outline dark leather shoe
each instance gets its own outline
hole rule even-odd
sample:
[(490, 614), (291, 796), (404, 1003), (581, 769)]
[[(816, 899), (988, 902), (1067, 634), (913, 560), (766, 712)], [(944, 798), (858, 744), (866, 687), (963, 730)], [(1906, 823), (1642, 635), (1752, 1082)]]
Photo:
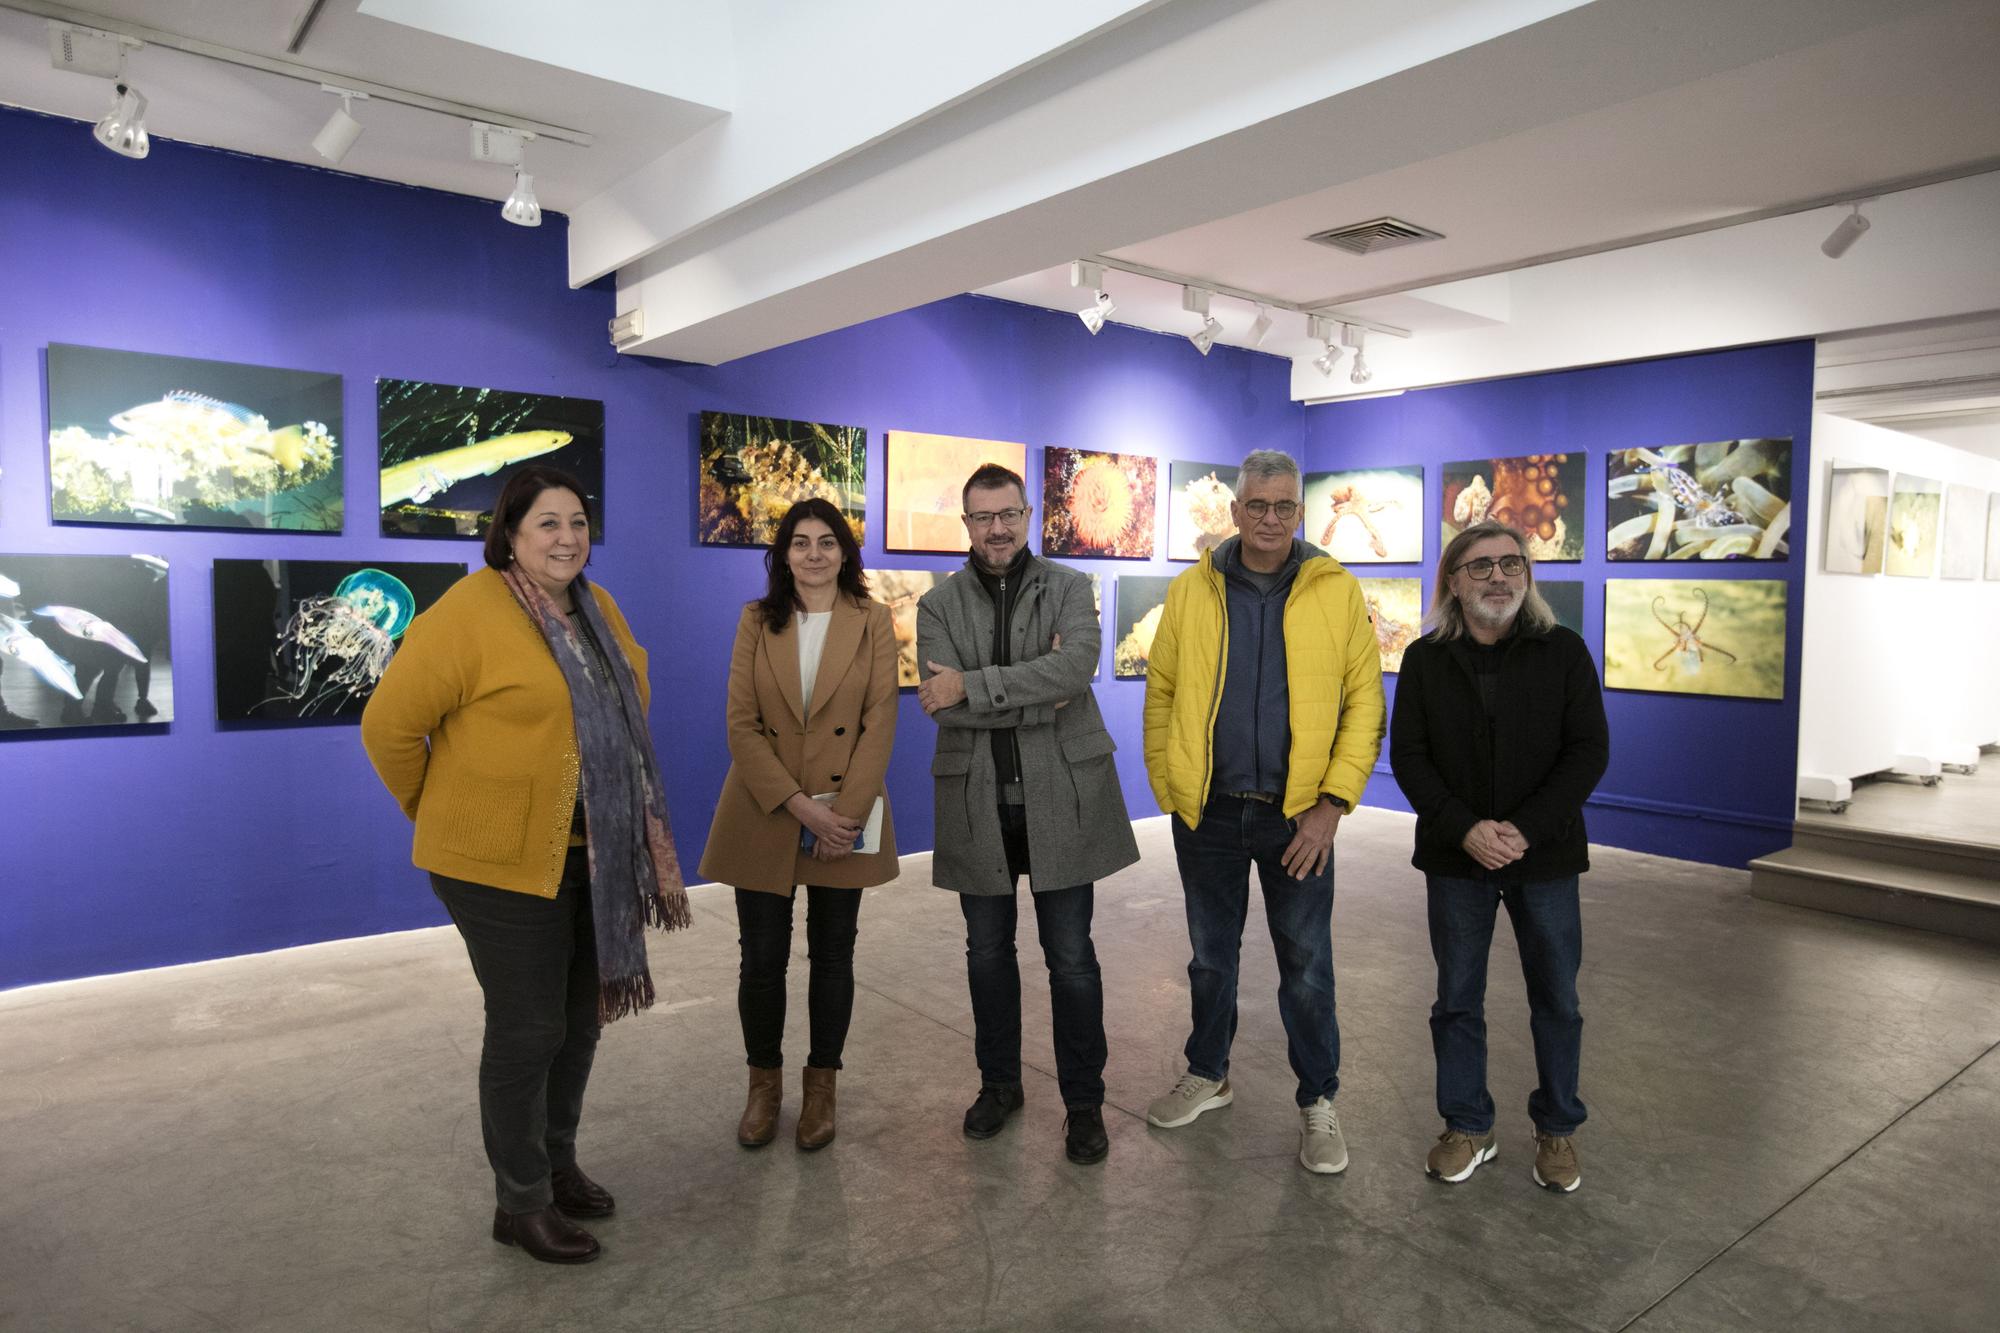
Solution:
[(803, 1099), (795, 1135), (797, 1147), (806, 1151), (815, 1151), (833, 1142), (836, 1130), (836, 1070), (806, 1066), (802, 1075)]
[(1024, 1093), (1021, 1084), (999, 1085), (986, 1084), (982, 1087), (975, 1101), (965, 1114), (963, 1130), (966, 1136), (977, 1139), (991, 1138), (999, 1132), (1008, 1117), (1024, 1105)]
[(1102, 1162), (1108, 1154), (1108, 1137), (1103, 1123), (1101, 1107), (1071, 1107), (1064, 1124), (1066, 1157), (1073, 1163), (1088, 1165)]
[(572, 1165), (552, 1170), (551, 1177), (554, 1206), (569, 1217), (607, 1218), (615, 1212), (615, 1200), (609, 1192), (586, 1176), (580, 1167)]
[(782, 1095), (782, 1068), (766, 1069), (752, 1066), (749, 1070), (749, 1082), (746, 1106), (738, 1125), (738, 1143), (745, 1148), (760, 1148), (773, 1140), (778, 1120)]
[(492, 1235), (497, 1242), (520, 1247), (537, 1261), (559, 1264), (579, 1264), (591, 1262), (600, 1257), (601, 1247), (593, 1235), (572, 1223), (552, 1205), (532, 1212), (512, 1214), (496, 1208)]

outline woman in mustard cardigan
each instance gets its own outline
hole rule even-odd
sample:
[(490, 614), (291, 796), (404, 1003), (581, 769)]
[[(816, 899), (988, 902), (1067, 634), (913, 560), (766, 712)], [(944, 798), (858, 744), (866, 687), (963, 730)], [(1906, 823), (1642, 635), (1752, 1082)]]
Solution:
[(484, 1143), (497, 1183), (493, 1238), (549, 1263), (584, 1263), (600, 1253), (596, 1239), (569, 1218), (609, 1216), (615, 1201), (576, 1165), (576, 1127), (601, 1025), (653, 1002), (642, 927), (690, 924), (647, 724), (646, 659), (611, 596), (582, 576), (590, 551), (591, 514), (578, 482), (556, 469), (534, 464), (512, 475), (496, 503), (482, 568), (461, 580), (411, 625), (362, 716), (362, 741), (381, 780), (415, 824), (414, 853), (462, 936), (484, 996), (486, 1023), (478, 1083)]
[(886, 883), (897, 875), (897, 856), (884, 787), (897, 713), (896, 645), (890, 611), (868, 597), (859, 551), (845, 516), (827, 500), (814, 498), (790, 507), (767, 554), (767, 593), (744, 608), (732, 655), (727, 712), (731, 760), (700, 869), (704, 878), (734, 885), (742, 947), (738, 999), (749, 1067), (749, 1095), (737, 1132), (740, 1145), (759, 1148), (774, 1138), (782, 1095), (782, 1043), (795, 885), (807, 884), (811, 1050), (802, 1074), (803, 1098), (795, 1136), (799, 1149), (821, 1149), (835, 1136), (835, 1084), (853, 1003), (852, 959), (862, 887)]

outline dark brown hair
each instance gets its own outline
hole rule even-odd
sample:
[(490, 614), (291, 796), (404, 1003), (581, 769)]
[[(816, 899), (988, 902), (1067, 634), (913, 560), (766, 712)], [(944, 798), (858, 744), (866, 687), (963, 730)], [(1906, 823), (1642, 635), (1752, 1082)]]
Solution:
[(560, 469), (542, 464), (529, 464), (514, 472), (503, 486), (494, 506), (494, 516), (486, 534), (484, 548), (485, 563), (493, 569), (504, 570), (512, 559), (513, 535), (540, 494), (551, 488), (567, 489), (577, 497), (589, 527), (594, 531), (596, 523), (590, 500), (577, 478)]
[(969, 504), (969, 492), (975, 488), (996, 488), (1010, 484), (1019, 489), (1024, 507), (1028, 504), (1024, 480), (1021, 476), (1000, 464), (986, 463), (977, 468), (962, 487), (962, 509)]
[(837, 578), (838, 589), (861, 601), (869, 596), (859, 548), (845, 514), (825, 498), (815, 497), (794, 503), (784, 515), (766, 555), (767, 593), (755, 603), (766, 626), (775, 633), (786, 628), (795, 609), (801, 609), (787, 555), (799, 524), (806, 519), (818, 519), (830, 529), (840, 547), (843, 558)]

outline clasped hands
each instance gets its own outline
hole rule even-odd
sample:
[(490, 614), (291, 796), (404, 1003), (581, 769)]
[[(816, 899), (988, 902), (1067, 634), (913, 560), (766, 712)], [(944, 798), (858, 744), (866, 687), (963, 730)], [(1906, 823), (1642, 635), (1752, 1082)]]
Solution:
[[(963, 671), (927, 659), (926, 665), (933, 674), (919, 684), (918, 691), (919, 700), (927, 715), (932, 715), (943, 709), (953, 706), (967, 698)], [(1060, 649), (1060, 634), (1053, 634), (1050, 652)], [(1057, 710), (1067, 705), (1068, 699), (1055, 703)]]
[(1462, 840), (1462, 848), (1486, 870), (1497, 870), (1520, 859), (1526, 854), (1529, 845), (1524, 835), (1510, 821), (1481, 820), (1470, 829)]
[(836, 860), (850, 854), (864, 827), (863, 823), (838, 814), (828, 803), (815, 800), (800, 790), (788, 798), (784, 806), (802, 825), (813, 833), (816, 840), (811, 854), (816, 858), (825, 861)]

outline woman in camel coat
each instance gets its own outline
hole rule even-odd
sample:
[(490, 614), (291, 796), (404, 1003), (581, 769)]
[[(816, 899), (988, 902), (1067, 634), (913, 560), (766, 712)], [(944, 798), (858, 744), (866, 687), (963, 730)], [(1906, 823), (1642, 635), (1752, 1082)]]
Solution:
[[(744, 1147), (761, 1147), (774, 1137), (782, 1095), (782, 1040), (795, 885), (807, 886), (811, 1049), (802, 1076), (804, 1095), (795, 1138), (801, 1149), (823, 1148), (835, 1135), (835, 1081), (854, 1000), (852, 960), (862, 888), (894, 880), (898, 861), (884, 787), (898, 708), (895, 637), (889, 609), (868, 598), (857, 544), (842, 513), (823, 499), (810, 499), (789, 509), (767, 555), (768, 593), (744, 608), (731, 658), (727, 718), (732, 764), (723, 786), (700, 870), (705, 878), (734, 885), (742, 948), (738, 1001), (749, 1067), (749, 1092), (737, 1139)], [(865, 836), (879, 801), (879, 830)]]

